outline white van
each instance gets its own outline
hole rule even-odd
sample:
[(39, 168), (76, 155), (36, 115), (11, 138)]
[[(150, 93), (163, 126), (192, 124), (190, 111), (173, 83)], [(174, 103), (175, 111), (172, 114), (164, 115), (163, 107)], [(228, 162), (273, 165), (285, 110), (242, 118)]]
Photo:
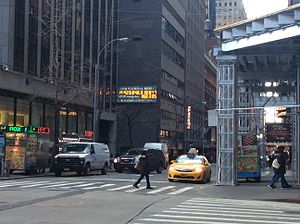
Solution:
[(85, 175), (89, 175), (92, 170), (101, 170), (101, 173), (105, 175), (107, 172), (110, 159), (110, 152), (108, 147), (106, 144), (93, 142), (74, 142), (70, 143), (66, 143), (63, 148), (63, 150), (59, 154), (55, 156), (54, 161), (54, 168), (56, 176), (61, 176), (62, 172), (75, 172), (79, 175), (83, 173)]
[(154, 149), (161, 150), (163, 152), (165, 159), (165, 167), (166, 169), (169, 163), (169, 158), (168, 147), (166, 143), (158, 143), (148, 142), (144, 144), (144, 148), (147, 149)]

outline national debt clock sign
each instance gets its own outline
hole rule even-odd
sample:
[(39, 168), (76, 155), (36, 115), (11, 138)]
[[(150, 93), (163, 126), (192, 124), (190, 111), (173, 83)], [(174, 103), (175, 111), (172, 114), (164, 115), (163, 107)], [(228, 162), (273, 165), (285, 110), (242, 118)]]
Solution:
[(122, 86), (118, 88), (117, 93), (117, 102), (120, 103), (153, 103), (157, 102), (157, 86), (153, 85), (155, 86)]
[(267, 123), (266, 126), (266, 141), (272, 143), (280, 143), (291, 142), (292, 140), (292, 124), (290, 123)]

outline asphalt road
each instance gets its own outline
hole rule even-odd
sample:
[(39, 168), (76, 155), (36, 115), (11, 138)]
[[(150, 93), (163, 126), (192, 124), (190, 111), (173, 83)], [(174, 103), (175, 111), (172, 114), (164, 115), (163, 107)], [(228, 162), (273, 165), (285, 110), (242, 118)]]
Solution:
[(228, 199), (223, 199), (216, 195), (212, 197), (203, 197), (203, 193), (214, 187), (214, 174), (212, 178), (212, 182), (207, 184), (197, 184), (185, 182), (178, 182), (168, 183), (165, 172), (158, 174), (151, 174), (150, 180), (154, 189), (149, 190), (145, 189), (145, 181), (138, 190), (132, 187), (139, 174), (109, 172), (107, 176), (96, 173), (87, 177), (70, 174), (59, 177), (50, 176), (0, 181), (0, 224), (7, 224), (75, 224), (79, 223), (90, 224), (128, 224), (179, 223), (293, 223), (300, 223), (300, 205), (294, 204), (246, 200)]

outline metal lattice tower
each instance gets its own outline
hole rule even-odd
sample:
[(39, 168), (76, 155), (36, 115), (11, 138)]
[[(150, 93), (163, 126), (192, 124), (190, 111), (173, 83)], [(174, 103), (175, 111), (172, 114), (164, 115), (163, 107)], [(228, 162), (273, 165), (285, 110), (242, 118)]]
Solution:
[(218, 92), (217, 96), (218, 106), (218, 114), (217, 137), (217, 181), (216, 185), (236, 185), (236, 142), (236, 121), (235, 110), (234, 110), (236, 98), (235, 89), (236, 78), (235, 67), (235, 56), (223, 56), (218, 58), (219, 62), (218, 71)]

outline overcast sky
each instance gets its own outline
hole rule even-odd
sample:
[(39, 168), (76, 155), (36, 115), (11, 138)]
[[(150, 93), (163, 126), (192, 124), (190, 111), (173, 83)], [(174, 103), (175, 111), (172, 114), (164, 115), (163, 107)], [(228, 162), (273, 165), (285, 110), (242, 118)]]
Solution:
[(287, 7), (288, 3), (288, 0), (243, 0), (247, 15), (247, 18), (252, 18), (264, 15)]

